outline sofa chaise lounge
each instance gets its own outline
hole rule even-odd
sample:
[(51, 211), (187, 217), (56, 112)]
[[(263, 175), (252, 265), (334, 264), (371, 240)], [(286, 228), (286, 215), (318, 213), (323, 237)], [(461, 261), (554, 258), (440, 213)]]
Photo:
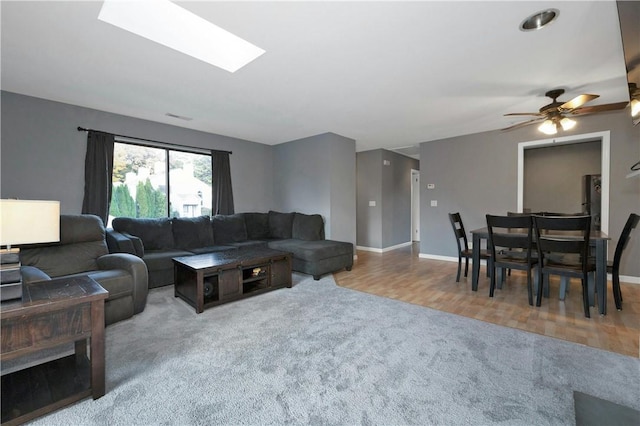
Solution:
[(134, 254), (142, 259), (148, 268), (150, 288), (174, 284), (174, 267), (172, 258), (227, 250), (237, 250), (246, 247), (266, 247), (292, 253), (292, 270), (311, 275), (318, 281), (322, 275), (343, 269), (350, 270), (353, 264), (353, 247), (352, 243), (325, 239), (323, 217), (317, 214), (309, 215), (295, 212), (285, 213), (271, 211), (267, 213), (240, 213), (228, 215), (204, 216), (192, 218), (166, 218), (150, 219), (121, 217), (113, 219), (112, 224), (113, 229), (108, 229), (107, 242), (112, 253), (121, 252)]

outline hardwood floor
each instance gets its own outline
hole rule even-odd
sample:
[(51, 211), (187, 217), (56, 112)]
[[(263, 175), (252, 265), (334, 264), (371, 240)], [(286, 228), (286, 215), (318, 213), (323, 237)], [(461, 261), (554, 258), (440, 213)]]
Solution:
[(339, 286), (395, 299), (488, 322), (557, 338), (634, 357), (640, 357), (640, 285), (622, 283), (623, 311), (616, 311), (609, 282), (607, 300), (607, 316), (601, 316), (595, 307), (591, 307), (591, 318), (585, 318), (582, 303), (582, 290), (579, 280), (572, 280), (565, 301), (559, 301), (559, 280), (551, 280), (550, 297), (543, 299), (541, 307), (528, 306), (525, 273), (514, 270), (501, 290), (497, 288), (493, 299), (489, 297), (489, 281), (482, 266), (478, 292), (471, 291), (471, 264), (467, 278), (461, 277), (460, 283), (455, 282), (457, 263), (419, 258), (417, 244), (381, 254), (359, 250), (352, 271), (343, 271), (333, 274)]

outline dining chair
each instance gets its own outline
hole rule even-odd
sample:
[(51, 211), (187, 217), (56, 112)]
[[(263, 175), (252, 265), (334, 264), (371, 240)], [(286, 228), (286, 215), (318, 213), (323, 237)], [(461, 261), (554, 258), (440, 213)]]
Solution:
[[(459, 212), (454, 213), (449, 213), (449, 217), (454, 233), (458, 250), (458, 267), (457, 271), (456, 282), (459, 282), (461, 272), (462, 258), (465, 258), (465, 269), (464, 276), (467, 277), (468, 271), (469, 259), (472, 258), (473, 253), (469, 246), (466, 232)], [(484, 249), (481, 249), (480, 254), (480, 259), (486, 259), (489, 264), (490, 259), (490, 255), (488, 251)], [(489, 272), (489, 268), (487, 268), (487, 275)]]
[(514, 269), (527, 271), (527, 288), (529, 305), (533, 306), (532, 277), (532, 270), (538, 261), (532, 252), (533, 230), (533, 223), (531, 215), (505, 216), (486, 215), (488, 234), (488, 241), (491, 257), (492, 255), (491, 270), (490, 298), (494, 296), (496, 281), (502, 282), (505, 269)]
[(586, 318), (590, 318), (589, 303), (589, 294), (593, 294), (595, 290), (595, 264), (589, 256), (589, 243), (591, 223), (591, 216), (569, 216), (565, 217), (543, 216), (533, 215), (533, 220), (538, 256), (538, 281), (536, 306), (541, 306), (541, 301), (545, 279), (552, 275), (557, 275), (568, 278), (580, 278), (582, 283), (584, 312)]
[(612, 286), (616, 309), (621, 311), (623, 302), (620, 286), (619, 270), (622, 254), (630, 239), (631, 232), (636, 228), (640, 220), (640, 216), (631, 212), (628, 218), (616, 246), (613, 261), (608, 262), (606, 271), (612, 274)]

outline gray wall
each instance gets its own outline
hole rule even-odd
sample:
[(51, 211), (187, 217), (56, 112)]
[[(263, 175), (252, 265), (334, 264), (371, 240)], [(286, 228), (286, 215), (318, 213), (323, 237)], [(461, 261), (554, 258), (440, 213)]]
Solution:
[(601, 174), (601, 142), (597, 141), (529, 149), (524, 150), (524, 177), (523, 206), (533, 212), (540, 211), (570, 213), (583, 212), (582, 199), (582, 180), (584, 175)]
[[(382, 150), (374, 150), (370, 151), (359, 152), (356, 154), (357, 174), (357, 245), (362, 247), (379, 248), (383, 248), (382, 235)], [(374, 206), (369, 206), (369, 201), (373, 201), (377, 204)]]
[[(457, 256), (455, 242), (446, 213), (460, 211), (467, 231), (485, 226), (485, 213), (502, 214), (517, 207), (517, 149), (520, 142), (549, 139), (537, 131), (536, 126), (528, 126), (520, 129), (506, 132), (494, 131), (428, 142), (420, 144), (421, 172), (421, 240), (420, 251), (422, 255)], [(633, 127), (628, 108), (621, 111), (580, 117), (576, 128), (562, 135), (576, 135), (610, 130), (611, 165), (610, 188), (610, 219), (609, 230), (612, 240), (609, 245), (610, 259), (629, 212), (640, 213), (640, 178), (626, 179), (630, 166), (640, 159), (640, 126)], [(625, 254), (621, 274), (640, 277), (640, 264), (635, 259), (640, 258), (640, 232), (635, 232)], [(427, 183), (436, 183), (435, 190), (426, 190)], [(438, 207), (429, 207), (429, 200), (438, 200)]]
[(325, 220), (325, 232), (327, 238), (355, 243), (356, 239), (355, 172), (355, 140), (331, 133), (327, 133), (284, 143), (274, 146), (273, 162), (274, 178), (274, 200), (275, 208), (281, 211), (296, 211), (309, 214), (314, 213), (321, 214)]
[(1, 178), (0, 194), (1, 198), (52, 199), (61, 201), (61, 212), (65, 214), (76, 214), (81, 212), (84, 187), (84, 162), (87, 133), (75, 130), (78, 126), (125, 135), (202, 148), (228, 150), (233, 151), (231, 158), (232, 181), (236, 211), (268, 211), (273, 205), (272, 147), (261, 144), (128, 117), (1, 91)]
[[(405, 243), (411, 242), (411, 169), (419, 169), (419, 161), (384, 149), (357, 153), (357, 183), (358, 187), (357, 196), (358, 222), (357, 242), (358, 246), (379, 249), (383, 249)], [(369, 201), (376, 201), (376, 206), (369, 206)], [(383, 164), (387, 161), (388, 165)]]

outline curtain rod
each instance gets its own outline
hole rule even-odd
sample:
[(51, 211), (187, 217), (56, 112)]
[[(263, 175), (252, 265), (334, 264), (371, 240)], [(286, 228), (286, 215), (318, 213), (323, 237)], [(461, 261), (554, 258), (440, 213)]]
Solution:
[[(189, 148), (201, 150), (209, 150), (206, 148), (189, 146), (181, 145), (154, 140), (141, 138), (137, 137), (128, 136), (124, 135), (114, 134), (115, 137), (127, 138), (130, 139), (148, 142), (155, 143), (163, 144), (164, 145), (171, 146), (179, 148)], [(93, 129), (89, 129), (78, 126), (77, 129), (79, 131), (98, 131)], [(232, 155), (232, 151), (218, 150), (212, 150), (213, 151), (225, 153)], [(102, 132), (105, 133), (110, 133), (108, 132)]]

